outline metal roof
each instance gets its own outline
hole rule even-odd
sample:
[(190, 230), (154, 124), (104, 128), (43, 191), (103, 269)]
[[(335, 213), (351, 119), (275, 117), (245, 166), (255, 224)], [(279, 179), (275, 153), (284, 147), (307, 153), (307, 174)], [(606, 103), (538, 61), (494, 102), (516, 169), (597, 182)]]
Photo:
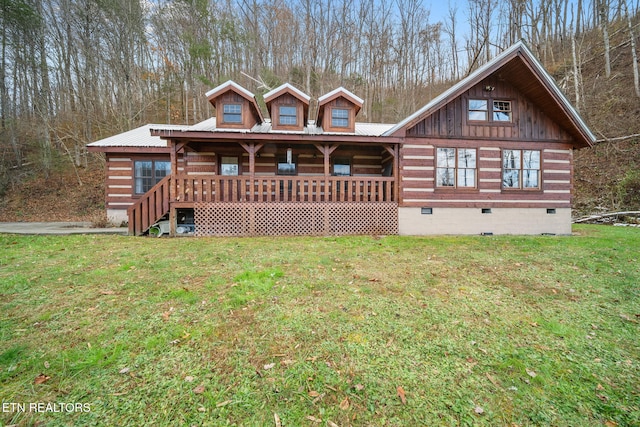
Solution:
[(221, 92), (229, 87), (232, 87), (244, 94), (247, 98), (252, 99), (256, 96), (251, 92), (238, 84), (231, 80), (228, 81), (208, 91), (205, 95), (209, 98), (213, 95), (217, 94), (217, 93)]
[(152, 136), (150, 131), (204, 132), (202, 133), (229, 132), (263, 134), (289, 134), (312, 135), (348, 135), (378, 137), (393, 127), (393, 124), (365, 123), (355, 123), (355, 133), (323, 132), (322, 128), (317, 126), (312, 122), (301, 131), (291, 131), (273, 130), (269, 121), (255, 125), (251, 130), (247, 130), (216, 128), (216, 118), (211, 118), (194, 125), (149, 124), (87, 144), (88, 147), (138, 147), (163, 148), (167, 147), (167, 141), (158, 136)]
[(171, 129), (179, 129), (182, 127), (178, 125), (168, 125), (148, 124), (116, 135), (115, 135), (96, 141), (87, 145), (89, 147), (157, 147), (162, 148), (167, 147), (167, 143), (159, 137), (150, 135), (151, 129), (160, 128), (168, 130)]
[(279, 92), (283, 92), (287, 89), (290, 90), (306, 101), (307, 103), (310, 101), (311, 97), (295, 87), (288, 83), (286, 83), (268, 92), (263, 95), (263, 99), (267, 102), (275, 95), (279, 94)]
[(342, 93), (353, 99), (361, 105), (364, 104), (364, 100), (343, 87), (339, 87), (328, 93), (318, 98), (318, 103), (321, 105), (327, 100), (336, 95)]

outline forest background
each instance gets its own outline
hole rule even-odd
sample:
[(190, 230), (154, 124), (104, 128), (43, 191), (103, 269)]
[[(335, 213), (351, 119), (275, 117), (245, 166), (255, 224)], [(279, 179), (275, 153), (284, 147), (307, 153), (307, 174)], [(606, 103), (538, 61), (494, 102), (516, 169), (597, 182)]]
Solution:
[(415, 0), (51, 0), (0, 0), (0, 216), (2, 220), (87, 219), (100, 223), (104, 210), (104, 158), (86, 151), (85, 144), (148, 123), (194, 124), (213, 115), (204, 92), (230, 78), (260, 95), (286, 81), (315, 97), (342, 85), (366, 100), (357, 120), (364, 122), (396, 123), (518, 40), (525, 40), (598, 137), (595, 147), (575, 152), (575, 215), (614, 210), (640, 210), (640, 89), (637, 53), (640, 29), (640, 0), (473, 0), (436, 5), (438, 13), (432, 14), (430, 2)]

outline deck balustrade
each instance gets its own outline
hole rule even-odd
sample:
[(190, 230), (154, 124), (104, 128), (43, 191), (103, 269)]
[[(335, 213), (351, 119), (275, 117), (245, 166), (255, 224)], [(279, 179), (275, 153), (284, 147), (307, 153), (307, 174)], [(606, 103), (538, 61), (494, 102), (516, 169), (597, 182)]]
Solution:
[[(143, 233), (169, 211), (170, 203), (179, 203), (182, 208), (197, 203), (294, 203), (298, 202), (311, 203), (372, 203), (395, 202), (395, 179), (390, 177), (282, 176), (199, 176), (179, 175), (174, 178), (170, 176), (166, 177), (138, 200), (136, 204), (129, 208), (129, 234), (136, 235)], [(170, 188), (174, 184), (174, 198), (170, 201)]]

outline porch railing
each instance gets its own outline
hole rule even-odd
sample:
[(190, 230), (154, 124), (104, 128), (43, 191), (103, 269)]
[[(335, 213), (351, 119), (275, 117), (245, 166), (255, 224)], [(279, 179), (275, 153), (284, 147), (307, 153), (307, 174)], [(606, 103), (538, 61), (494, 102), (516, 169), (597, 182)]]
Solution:
[(242, 176), (214, 176), (204, 177), (179, 175), (175, 178), (176, 191), (174, 200), (170, 200), (170, 187), (173, 183), (174, 178), (170, 175), (165, 177), (128, 209), (129, 235), (139, 235), (144, 233), (156, 222), (169, 212), (171, 202), (191, 203), (202, 202), (228, 203), (233, 202), (260, 202), (264, 203), (287, 202), (305, 202), (328, 203), (340, 202), (367, 203), (395, 202), (395, 180), (391, 177), (340, 177), (306, 176), (285, 177), (281, 176), (257, 176), (253, 178)]
[(147, 192), (133, 205), (128, 208), (128, 231), (129, 235), (139, 235), (145, 232), (156, 222), (169, 212), (170, 204), (170, 193), (171, 175), (165, 177)]
[(395, 202), (395, 196), (394, 188), (396, 180), (392, 177), (344, 177), (304, 176), (287, 177), (281, 176), (257, 176), (253, 178), (246, 176), (220, 176), (208, 177), (186, 176), (182, 175), (176, 178), (177, 189), (176, 198), (179, 202), (315, 202), (323, 203), (342, 202)]

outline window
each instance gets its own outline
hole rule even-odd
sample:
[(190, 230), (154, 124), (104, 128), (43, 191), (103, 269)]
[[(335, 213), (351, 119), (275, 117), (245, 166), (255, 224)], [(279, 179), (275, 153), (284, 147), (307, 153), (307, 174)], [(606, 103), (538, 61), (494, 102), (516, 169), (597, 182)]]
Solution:
[(331, 127), (349, 127), (349, 109), (344, 109), (332, 108), (331, 119)]
[(476, 185), (476, 149), (437, 148), (437, 159), (436, 178), (438, 187), (443, 187), (474, 188)]
[(284, 157), (278, 157), (278, 164), (277, 175), (297, 175), (297, 167), (296, 160), (294, 156), (290, 156)]
[(153, 186), (163, 179), (165, 176), (170, 174), (171, 166), (169, 161), (144, 160), (146, 161), (134, 161), (134, 176), (135, 194), (143, 194), (150, 190)]
[[(499, 122), (512, 122), (512, 110), (511, 101), (498, 100), (488, 101), (490, 100), (473, 99), (469, 99), (468, 120), (471, 121), (481, 121), (488, 122), (486, 121)], [(492, 105), (491, 116), (489, 116), (489, 105)]]
[(468, 119), (474, 121), (488, 121), (488, 104), (487, 100), (469, 99), (469, 110)]
[(297, 108), (290, 106), (279, 106), (279, 125), (297, 125)]
[(235, 176), (239, 175), (239, 157), (222, 156), (220, 163), (220, 174), (226, 176)]
[(333, 176), (351, 176), (351, 163), (350, 159), (346, 158), (335, 158), (333, 164)]
[(508, 189), (536, 189), (540, 187), (540, 151), (536, 150), (503, 150), (503, 170), (502, 174), (503, 188)]
[(493, 121), (502, 122), (511, 122), (511, 101), (493, 101)]
[(223, 123), (242, 123), (242, 105), (238, 104), (223, 104)]

